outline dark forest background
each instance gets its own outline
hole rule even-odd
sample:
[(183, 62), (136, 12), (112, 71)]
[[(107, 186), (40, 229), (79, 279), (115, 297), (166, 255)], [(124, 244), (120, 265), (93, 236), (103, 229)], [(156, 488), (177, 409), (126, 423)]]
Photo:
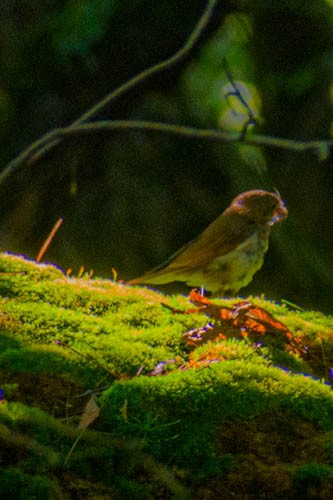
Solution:
[[(270, 248), (263, 267), (243, 293), (263, 294), (274, 299), (287, 299), (301, 306), (333, 312), (333, 189), (332, 156), (321, 159), (314, 153), (193, 139), (154, 132), (128, 130), (80, 136), (64, 141), (33, 165), (26, 165), (0, 185), (0, 248), (34, 257), (57, 218), (64, 217), (64, 222), (44, 258), (76, 273), (82, 265), (100, 275), (111, 278), (113, 267), (121, 280), (134, 277), (164, 260), (177, 249), (199, 233), (242, 191), (255, 188), (278, 189), (289, 208), (289, 218), (273, 230)], [(300, 140), (329, 139), (331, 134), (333, 87), (333, 2), (329, 0), (266, 0), (262, 1), (227, 0), (220, 1), (209, 24), (190, 54), (176, 66), (144, 82), (112, 104), (94, 119), (139, 119), (237, 131), (244, 119), (238, 102), (227, 103), (228, 80), (223, 62), (226, 58), (233, 77), (241, 86), (257, 118), (257, 125), (248, 132)], [(1, 4), (0, 59), (0, 169), (32, 142), (51, 129), (69, 124), (100, 99), (138, 72), (172, 55), (187, 39), (205, 8), (205, 0), (3, 0)]]

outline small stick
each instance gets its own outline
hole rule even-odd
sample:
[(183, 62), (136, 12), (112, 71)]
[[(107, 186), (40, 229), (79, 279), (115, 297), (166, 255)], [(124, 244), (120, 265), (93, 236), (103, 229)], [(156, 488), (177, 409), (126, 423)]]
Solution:
[(36, 259), (38, 263), (40, 262), (43, 256), (50, 245), (56, 233), (60, 227), (63, 222), (63, 218), (59, 218), (56, 223), (53, 227), (47, 238), (41, 248)]

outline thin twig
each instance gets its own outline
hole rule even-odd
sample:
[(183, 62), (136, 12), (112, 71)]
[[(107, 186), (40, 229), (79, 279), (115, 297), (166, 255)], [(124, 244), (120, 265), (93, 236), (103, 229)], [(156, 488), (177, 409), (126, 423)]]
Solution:
[(299, 152), (306, 151), (314, 151), (319, 157), (322, 160), (328, 157), (333, 141), (329, 139), (306, 141), (295, 140), (262, 135), (252, 135), (241, 138), (238, 132), (226, 131), (218, 129), (212, 129), (198, 128), (189, 126), (142, 120), (135, 121), (125, 120), (105, 120), (96, 122), (73, 126), (61, 129), (55, 129), (52, 134), (56, 137), (63, 137), (87, 134), (91, 133), (110, 132), (115, 130), (138, 129), (183, 136), (190, 138), (210, 140), (225, 142), (239, 142), (245, 144), (283, 149)]
[(209, 0), (204, 12), (198, 22), (193, 31), (182, 47), (173, 55), (169, 58), (143, 71), (125, 83), (109, 94), (101, 101), (86, 112), (73, 123), (74, 126), (81, 123), (85, 122), (95, 116), (99, 112), (113, 101), (136, 86), (143, 81), (158, 73), (167, 69), (176, 64), (186, 56), (191, 50), (202, 34), (210, 19), (214, 8), (218, 0)]
[[(143, 71), (126, 82), (106, 96), (77, 119), (67, 128), (75, 127), (80, 124), (84, 123), (95, 116), (113, 101), (132, 89), (145, 80), (156, 74), (168, 69), (180, 61), (189, 54), (193, 47), (200, 37), (208, 23), (218, 0), (208, 0), (205, 10), (191, 34), (184, 44), (175, 54), (161, 62)], [(35, 162), (60, 143), (60, 137), (55, 137), (54, 130), (46, 134), (32, 144), (16, 158), (9, 163), (4, 169), (0, 175), (0, 184), (19, 166), (26, 162), (30, 164)]]
[(227, 142), (241, 142), (245, 144), (283, 149), (299, 152), (311, 150), (316, 153), (321, 161), (326, 159), (329, 155), (333, 142), (329, 140), (320, 140), (302, 141), (259, 135), (253, 135), (245, 138), (245, 133), (249, 124), (253, 122), (254, 118), (251, 110), (241, 94), (227, 67), (225, 68), (231, 83), (235, 89), (235, 93), (249, 113), (249, 119), (244, 126), (241, 134), (233, 132), (226, 132), (216, 129), (201, 129), (193, 127), (146, 121), (134, 121), (126, 120), (108, 121), (104, 120), (92, 123), (84, 123), (93, 117), (113, 101), (139, 84), (150, 77), (173, 66), (188, 55), (208, 24), (218, 0), (208, 0), (206, 8), (198, 23), (183, 46), (173, 55), (169, 58), (143, 71), (116, 89), (74, 121), (70, 126), (56, 129), (50, 131), (30, 145), (19, 155), (6, 165), (0, 174), (0, 185), (18, 168), (25, 163), (32, 164), (57, 145), (64, 137), (86, 133), (92, 133), (104, 130), (109, 131), (117, 129), (136, 129), (149, 130), (183, 136), (191, 138), (197, 138)]
[(321, 351), (322, 351), (323, 364), (325, 368), (326, 381), (330, 382), (329, 381), (329, 374), (328, 367), (326, 359), (324, 347), (322, 338), (318, 339), (320, 340)]
[(109, 368), (99, 362), (97, 358), (89, 354), (84, 353), (76, 349), (65, 342), (64, 342), (57, 340), (55, 342), (56, 345), (60, 345), (66, 348), (82, 357), (91, 362), (92, 362), (101, 369), (105, 371), (109, 375), (117, 379), (125, 378), (119, 373), (120, 372), (110, 370)]
[(50, 141), (52, 141), (52, 137), (55, 135), (53, 130), (52, 130), (31, 144), (15, 158), (8, 163), (0, 173), (0, 184), (4, 182), (13, 172), (15, 170), (20, 166), (24, 164), (31, 155), (35, 153), (39, 149), (40, 149)]
[(228, 97), (232, 95), (237, 97), (239, 101), (246, 110), (248, 117), (243, 126), (240, 135), (240, 140), (244, 139), (249, 126), (256, 124), (256, 120), (253, 112), (235, 81), (232, 74), (226, 59), (224, 59), (223, 62), (224, 69), (226, 73), (228, 79), (234, 91), (227, 92), (225, 95), (226, 100), (228, 100)]
[(43, 256), (50, 245), (55, 235), (63, 222), (63, 218), (59, 218), (53, 227), (45, 241), (39, 251), (36, 261), (40, 262)]
[(86, 428), (82, 428), (79, 433), (71, 448), (67, 454), (64, 462), (64, 466), (66, 466), (71, 456), (83, 434), (85, 432)]

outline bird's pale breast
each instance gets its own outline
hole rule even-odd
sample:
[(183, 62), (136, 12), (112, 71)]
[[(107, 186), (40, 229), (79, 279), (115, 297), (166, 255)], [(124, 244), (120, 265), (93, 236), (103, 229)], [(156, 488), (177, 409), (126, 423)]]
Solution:
[(214, 292), (230, 290), (235, 293), (250, 282), (254, 274), (262, 267), (264, 255), (268, 248), (268, 234), (264, 236), (257, 231), (235, 249), (225, 255), (217, 257), (203, 269), (198, 272), (193, 273), (186, 282), (191, 286), (197, 286), (199, 281), (210, 291)]

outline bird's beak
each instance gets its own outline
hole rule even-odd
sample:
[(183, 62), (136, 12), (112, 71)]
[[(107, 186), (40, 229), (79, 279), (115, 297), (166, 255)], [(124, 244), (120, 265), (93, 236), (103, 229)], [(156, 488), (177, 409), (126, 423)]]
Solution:
[(284, 220), (288, 215), (288, 210), (286, 206), (284, 204), (281, 198), (279, 198), (279, 203), (275, 211), (271, 220), (270, 225), (272, 225), (276, 223), (276, 222), (280, 222)]

